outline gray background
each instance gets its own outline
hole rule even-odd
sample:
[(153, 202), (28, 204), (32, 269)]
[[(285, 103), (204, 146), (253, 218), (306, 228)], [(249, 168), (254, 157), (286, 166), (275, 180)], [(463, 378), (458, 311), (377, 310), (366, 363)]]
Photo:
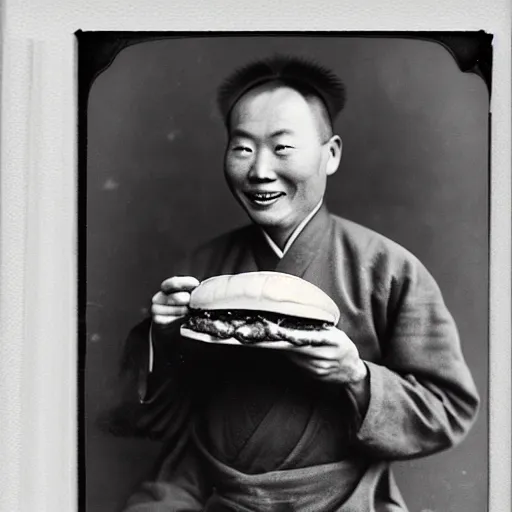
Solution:
[(215, 86), (236, 67), (256, 58), (282, 52), (311, 57), (334, 69), (346, 82), (348, 102), (335, 127), (345, 143), (340, 170), (329, 180), (327, 201), (332, 211), (381, 232), (409, 249), (421, 259), (436, 278), (459, 327), (465, 354), (484, 402), (477, 423), (463, 444), (451, 451), (415, 461), (394, 464), (399, 485), (412, 512), (483, 512), (487, 503), (488, 269), (488, 165), (488, 91), (479, 76), (461, 73), (449, 52), (435, 42), (385, 38), (231, 37), (174, 39), (140, 44), (123, 50), (92, 86), (88, 108), (87, 225), (87, 348), (85, 381), (87, 512), (112, 512), (150, 468), (160, 446), (156, 443), (112, 438), (100, 432), (93, 422), (117, 400), (117, 365), (126, 334), (132, 326), (146, 315), (150, 299), (184, 250), (247, 221), (242, 211), (231, 197), (222, 177), (222, 158), (225, 135), (215, 104)]

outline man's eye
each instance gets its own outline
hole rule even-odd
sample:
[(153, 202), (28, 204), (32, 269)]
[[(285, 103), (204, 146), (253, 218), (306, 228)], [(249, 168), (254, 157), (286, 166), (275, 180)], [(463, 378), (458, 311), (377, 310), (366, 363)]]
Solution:
[(252, 150), (250, 147), (241, 145), (237, 145), (232, 148), (232, 151), (242, 154), (248, 154), (252, 152)]
[(281, 144), (277, 145), (276, 144), (275, 150), (277, 153), (282, 154), (286, 154), (290, 152), (290, 151), (294, 149), (293, 146)]

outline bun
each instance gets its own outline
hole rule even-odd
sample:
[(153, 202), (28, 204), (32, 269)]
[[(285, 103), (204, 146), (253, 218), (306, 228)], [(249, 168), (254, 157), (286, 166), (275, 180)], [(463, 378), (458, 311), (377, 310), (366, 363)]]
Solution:
[(190, 307), (194, 309), (219, 310), (248, 310), (263, 311), (280, 314), (323, 321), (337, 325), (341, 313), (332, 299), (318, 287), (298, 277), (282, 273), (265, 271), (216, 276), (205, 280), (191, 292)]

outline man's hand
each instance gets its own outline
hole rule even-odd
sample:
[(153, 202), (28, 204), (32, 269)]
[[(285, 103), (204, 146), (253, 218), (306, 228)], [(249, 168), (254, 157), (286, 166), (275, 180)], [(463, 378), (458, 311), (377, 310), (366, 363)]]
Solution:
[(370, 400), (370, 390), (369, 375), (367, 367), (361, 359), (356, 346), (348, 336), (337, 328), (329, 330), (329, 344), (322, 346), (316, 346), (294, 347), (289, 350), (289, 356), (295, 363), (323, 381), (343, 384), (356, 401), (362, 418), (366, 413)]
[(174, 276), (162, 282), (160, 291), (153, 296), (151, 309), (153, 322), (160, 327), (164, 327), (168, 326), (178, 319), (186, 315), (189, 309), (190, 296), (190, 292), (199, 285), (199, 281), (195, 277), (187, 276)]
[(357, 348), (350, 338), (342, 331), (336, 328), (329, 329), (327, 345), (315, 346), (291, 347), (289, 350), (289, 356), (295, 363), (313, 374), (322, 380), (347, 384), (354, 384), (364, 380), (367, 374), (367, 368), (359, 356)]

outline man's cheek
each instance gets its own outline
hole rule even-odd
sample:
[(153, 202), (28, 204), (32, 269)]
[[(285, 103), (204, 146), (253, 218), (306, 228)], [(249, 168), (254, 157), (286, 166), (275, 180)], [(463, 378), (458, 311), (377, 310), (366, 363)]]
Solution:
[(228, 168), (225, 173), (225, 177), (227, 182), (233, 187), (236, 187), (239, 182), (240, 184), (241, 178), (240, 173), (235, 171), (233, 168)]
[(307, 167), (293, 165), (288, 168), (283, 168), (280, 173), (283, 179), (288, 182), (293, 183), (297, 185), (307, 182), (311, 179), (311, 170)]
[(248, 170), (247, 170), (246, 166), (238, 164), (228, 164), (226, 168), (226, 175), (229, 180), (235, 183), (243, 181), (243, 180), (247, 174)]

